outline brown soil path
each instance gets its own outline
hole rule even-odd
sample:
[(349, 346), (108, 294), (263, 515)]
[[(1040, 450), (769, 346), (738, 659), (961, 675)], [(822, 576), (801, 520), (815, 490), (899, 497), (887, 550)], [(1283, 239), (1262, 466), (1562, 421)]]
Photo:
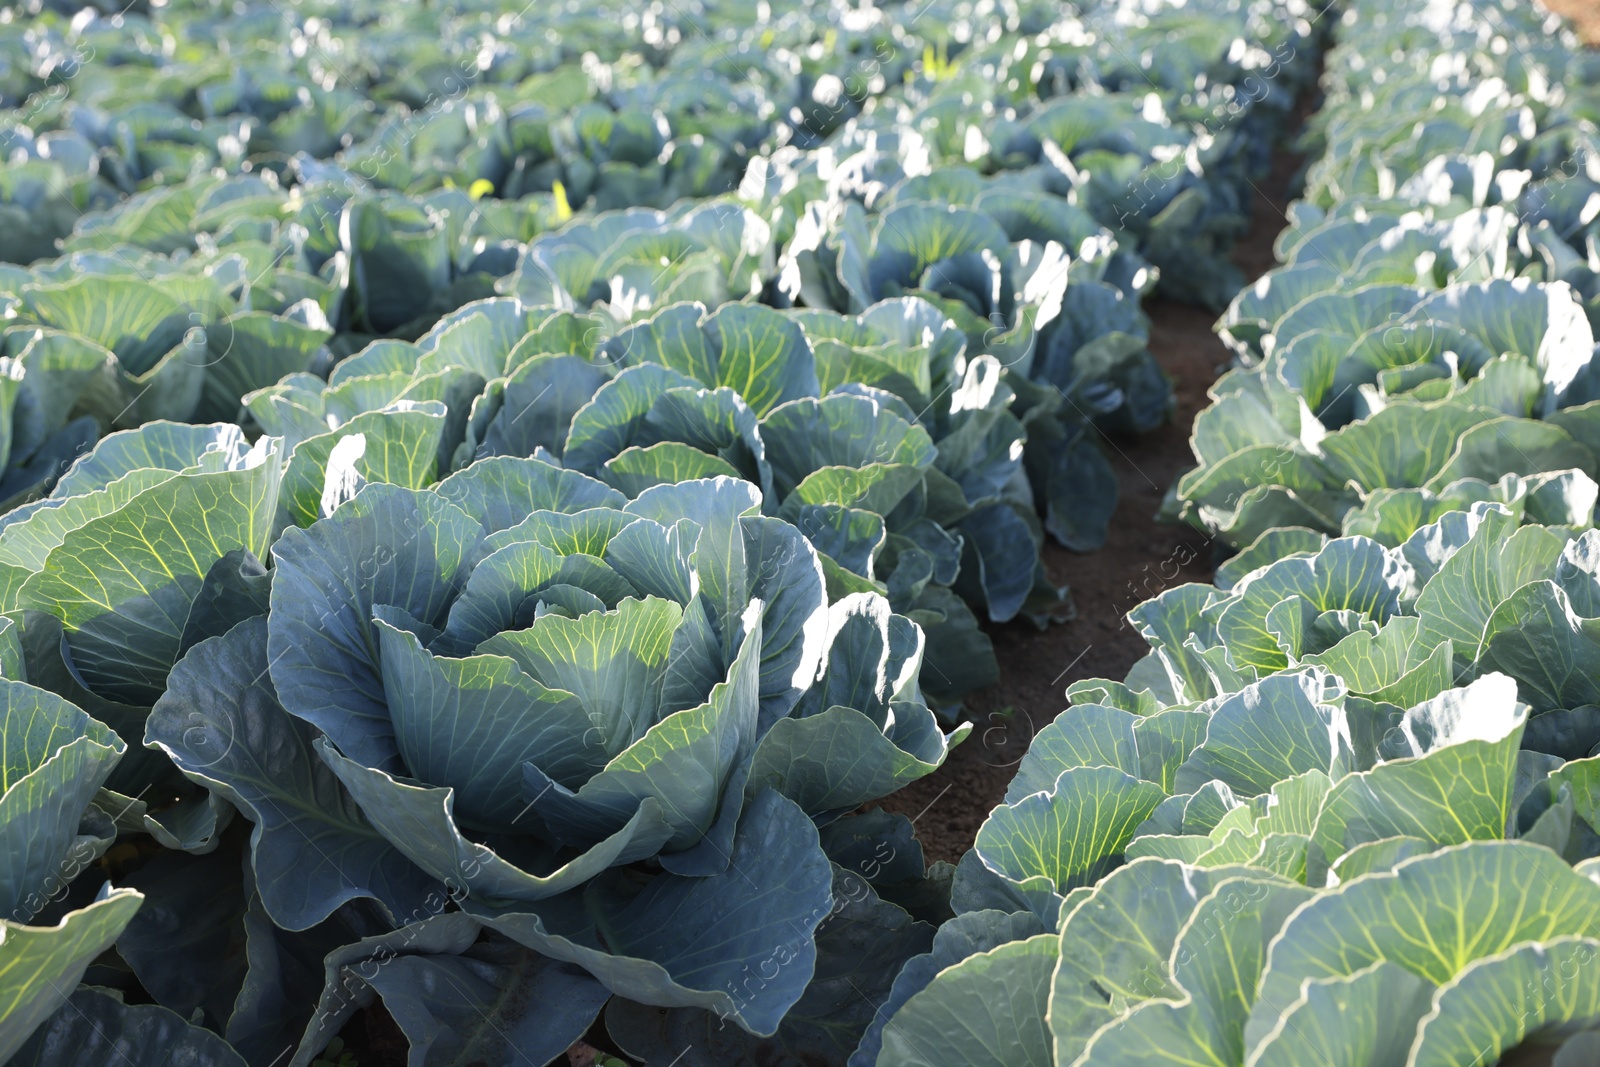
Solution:
[[(1096, 553), (1077, 554), (1050, 543), (1043, 557), (1054, 581), (1068, 583), (1078, 612), (1075, 619), (1042, 632), (1023, 622), (989, 628), (1000, 663), (1001, 681), (972, 695), (967, 704), (974, 731), (939, 771), (884, 799), (882, 807), (913, 817), (928, 860), (956, 861), (970, 846), (987, 813), (999, 803), (1034, 734), (1066, 707), (1065, 687), (1085, 677), (1121, 678), (1148, 647), (1123, 617), (1131, 607), (1173, 585), (1210, 579), (1214, 560), (1206, 537), (1187, 527), (1157, 523), (1154, 516), (1168, 487), (1192, 462), (1187, 436), (1195, 415), (1207, 403), (1206, 389), (1225, 366), (1230, 354), (1211, 331), (1215, 316), (1196, 307), (1158, 299), (1146, 306), (1152, 322), (1150, 348), (1173, 381), (1179, 405), (1172, 424), (1137, 440), (1108, 442), (1121, 493), (1107, 545)], [(1271, 244), (1285, 224), (1289, 188), (1302, 160), (1282, 150), (1274, 156), (1274, 171), (1257, 188), (1249, 231), (1231, 257), (1251, 281), (1275, 264)]]

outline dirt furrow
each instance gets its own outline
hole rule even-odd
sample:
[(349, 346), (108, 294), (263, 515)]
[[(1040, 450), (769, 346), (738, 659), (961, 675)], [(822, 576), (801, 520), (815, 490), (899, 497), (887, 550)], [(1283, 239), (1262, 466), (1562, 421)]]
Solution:
[[(1174, 383), (1178, 408), (1171, 424), (1138, 439), (1110, 441), (1108, 450), (1119, 481), (1119, 502), (1105, 547), (1093, 553), (1077, 554), (1050, 543), (1043, 557), (1053, 580), (1069, 584), (1077, 612), (1075, 619), (1042, 632), (1023, 621), (990, 628), (1002, 673), (1000, 682), (972, 695), (967, 704), (975, 730), (939, 771), (884, 799), (881, 806), (913, 818), (928, 860), (956, 861), (969, 847), (988, 812), (999, 803), (1032, 737), (1067, 705), (1063, 692), (1072, 681), (1089, 677), (1120, 678), (1148, 648), (1123, 617), (1129, 608), (1173, 585), (1210, 579), (1215, 560), (1206, 537), (1187, 527), (1156, 522), (1155, 515), (1169, 486), (1192, 461), (1187, 436), (1195, 415), (1206, 403), (1206, 391), (1230, 357), (1211, 329), (1216, 317), (1202, 308), (1160, 299), (1145, 305), (1151, 320), (1150, 348)], [(1251, 281), (1274, 265), (1273, 242), (1285, 225), (1290, 186), (1303, 160), (1285, 147), (1275, 155), (1273, 172), (1256, 187), (1249, 230), (1231, 257)]]

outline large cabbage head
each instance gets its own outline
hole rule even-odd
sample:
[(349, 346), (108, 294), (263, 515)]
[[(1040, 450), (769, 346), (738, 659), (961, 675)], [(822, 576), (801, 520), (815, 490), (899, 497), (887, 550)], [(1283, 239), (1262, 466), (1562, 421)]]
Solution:
[[(289, 529), (273, 548), (274, 576), (263, 656), (283, 708), (321, 734), (310, 743), (379, 836), (474, 915), (543, 954), (581, 964), (615, 992), (644, 1003), (715, 1008), (757, 1032), (770, 1032), (810, 979), (814, 928), (831, 910), (832, 871), (815, 827), (938, 767), (949, 744), (916, 689), (923, 635), (880, 596), (856, 593), (829, 606), (816, 550), (794, 526), (760, 514), (760, 493), (749, 482), (721, 477), (653, 487), (630, 501), (602, 483), (537, 460), (502, 457), (478, 462), (426, 492), (373, 483), (309, 529)], [(738, 974), (790, 941), (797, 964), (755, 995), (735, 990)]]

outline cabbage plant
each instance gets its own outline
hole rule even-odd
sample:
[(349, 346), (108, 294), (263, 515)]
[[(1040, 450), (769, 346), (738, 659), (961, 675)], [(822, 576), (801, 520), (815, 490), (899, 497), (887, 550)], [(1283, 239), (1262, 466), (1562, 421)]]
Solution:
[[(271, 610), (191, 649), (150, 718), (147, 735), (191, 778), (230, 799), (256, 824), (251, 853), (262, 908), (285, 930), (321, 924), (351, 897), (371, 897), (396, 924), (429, 919), (447, 902), (540, 957), (577, 966), (552, 971), (551, 1002), (587, 1005), (551, 1019), (550, 1049), (565, 1048), (605, 1001), (593, 983), (637, 1003), (713, 1011), (756, 1034), (771, 1034), (809, 983), (817, 954), (812, 933), (832, 908), (834, 875), (816, 827), (937, 768), (950, 744), (917, 692), (922, 634), (878, 596), (858, 593), (829, 605), (816, 552), (792, 525), (760, 515), (760, 495), (748, 482), (720, 477), (653, 487), (630, 500), (601, 483), (529, 458), (484, 459), (425, 491), (373, 483), (305, 530), (289, 529), (273, 546)], [(745, 981), (777, 945), (791, 946), (775, 982)]]
[(131, 888), (105, 889), (79, 906), (60, 905), (71, 883), (103, 854), (118, 834), (112, 814), (95, 803), (127, 746), (110, 728), (52, 692), (28, 684), (16, 624), (8, 618), (1, 630), (0, 722), (7, 742), (0, 783), (0, 834), (9, 860), (0, 883), (0, 1019), (0, 1054), (10, 1057), (53, 1012), (62, 1007), (92, 962), (114, 942), (141, 904), (141, 895)]
[[(1539, 491), (1555, 472), (1574, 469), (1594, 477), (1594, 345), (1588, 321), (1566, 284), (1500, 279), (1432, 291), (1400, 284), (1375, 284), (1349, 292), (1312, 290), (1261, 334), (1273, 354), (1254, 367), (1232, 370), (1211, 387), (1214, 402), (1197, 416), (1191, 442), (1199, 466), (1180, 479), (1171, 502), (1177, 513), (1242, 550), (1275, 527), (1304, 527), (1332, 534), (1377, 508), (1394, 492), (1447, 493), (1463, 478), (1491, 484), (1508, 475), (1531, 479), (1529, 500), (1550, 501), (1546, 521), (1561, 522), (1563, 487)], [(1322, 268), (1296, 267), (1236, 301), (1233, 322), (1240, 324), (1299, 295), (1297, 286)], [(1282, 281), (1291, 295), (1275, 296)]]

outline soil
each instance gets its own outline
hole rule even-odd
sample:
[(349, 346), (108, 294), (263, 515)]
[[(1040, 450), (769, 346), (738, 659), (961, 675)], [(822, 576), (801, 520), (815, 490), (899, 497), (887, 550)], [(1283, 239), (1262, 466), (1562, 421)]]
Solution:
[(1543, 6), (1571, 20), (1581, 40), (1591, 47), (1600, 46), (1600, 0), (1540, 0)]
[[(1041, 632), (1024, 622), (988, 627), (1000, 665), (1001, 682), (974, 693), (966, 702), (973, 733), (935, 773), (882, 800), (881, 807), (912, 817), (927, 860), (956, 862), (969, 847), (987, 814), (999, 803), (1034, 735), (1066, 707), (1065, 689), (1071, 682), (1090, 677), (1120, 678), (1149, 648), (1123, 616), (1131, 607), (1177, 584), (1209, 581), (1216, 561), (1207, 537), (1189, 527), (1156, 522), (1155, 515), (1169, 486), (1193, 463), (1187, 435), (1195, 414), (1209, 402), (1205, 393), (1231, 356), (1212, 331), (1215, 315), (1196, 306), (1156, 299), (1145, 304), (1151, 323), (1150, 349), (1172, 380), (1178, 403), (1172, 423), (1138, 439), (1105, 442), (1119, 482), (1119, 502), (1105, 547), (1079, 555), (1050, 542), (1043, 557), (1053, 580), (1070, 586), (1077, 613), (1074, 619)], [(1273, 241), (1287, 223), (1286, 208), (1303, 160), (1289, 150), (1278, 151), (1270, 174), (1255, 186), (1249, 230), (1232, 251), (1232, 260), (1252, 281), (1274, 265)]]

